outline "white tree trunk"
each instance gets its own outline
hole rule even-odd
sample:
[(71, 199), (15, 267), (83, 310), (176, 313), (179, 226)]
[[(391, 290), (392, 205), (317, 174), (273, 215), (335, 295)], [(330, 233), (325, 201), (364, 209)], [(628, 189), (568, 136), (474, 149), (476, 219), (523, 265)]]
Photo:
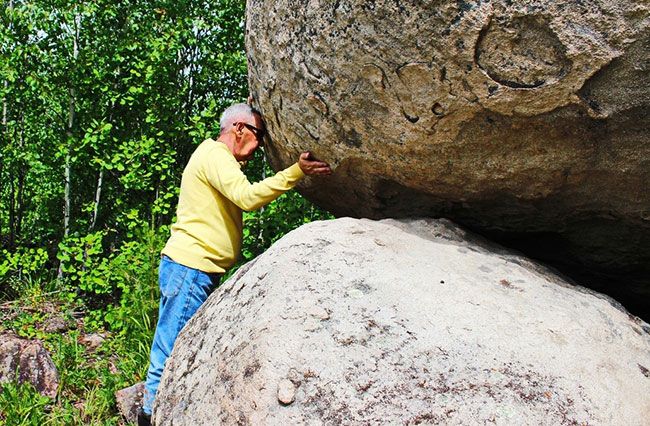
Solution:
[(94, 202), (94, 209), (91, 223), (89, 227), (89, 231), (93, 230), (96, 224), (98, 213), (98, 209), (101, 197), (103, 179), (104, 169), (102, 168), (99, 173), (95, 197)]
[[(6, 97), (3, 97), (3, 118), (2, 120), (3, 128), (6, 129), (7, 121), (7, 102)], [(13, 5), (14, 1), (10, 0), (9, 3), (8, 7), (8, 11), (10, 11), (13, 9)], [(8, 82), (6, 79), (4, 82), (5, 93), (7, 91), (8, 87)], [(10, 21), (9, 25), (9, 29), (11, 29), (12, 25)]]
[[(8, 109), (6, 96), (3, 96), (2, 103), (2, 135), (3, 139), (2, 143), (5, 144), (9, 143), (4, 139), (8, 136), (7, 127), (7, 119)], [(3, 176), (3, 166), (4, 162), (0, 160), (0, 200), (1, 200), (4, 185)], [(0, 218), (0, 237), (2, 234), (3, 222)], [(5, 94), (8, 88), (8, 83), (5, 79), (4, 84)]]
[[(8, 110), (8, 106), (6, 96), (3, 96), (2, 103), (3, 104), (2, 111), (3, 109), (2, 115), (2, 119), (3, 131), (6, 132), (7, 120)], [(10, 11), (13, 7), (13, 0), (10, 0), (9, 3), (7, 10)], [(8, 81), (4, 80), (3, 85), (4, 83), (5, 94), (8, 88)], [(9, 24), (9, 28), (11, 31), (12, 26), (11, 21)]]
[[(66, 133), (68, 146), (65, 162), (65, 166), (64, 177), (65, 181), (64, 198), (64, 238), (69, 235), (69, 230), (71, 203), (70, 191), (71, 183), (71, 158), (73, 130), (75, 119), (75, 98), (76, 94), (75, 90), (72, 86), (69, 91), (69, 105), (68, 124)], [(75, 14), (74, 23), (73, 52), (73, 61), (76, 62), (79, 52), (78, 42), (80, 29), (80, 16)], [(58, 275), (59, 279), (63, 277), (63, 272), (60, 264), (59, 266)]]
[[(3, 96), (2, 103), (2, 134), (5, 138), (8, 134), (7, 129), (8, 118), (8, 102), (6, 97), (6, 93), (8, 89), (8, 81), (4, 79), (3, 83), (5, 95)], [(2, 176), (3, 166), (3, 162), (0, 162), (0, 197), (1, 197), (3, 186)], [(13, 0), (10, 0), (7, 9), (10, 11), (13, 7)], [(0, 237), (2, 234), (2, 222), (0, 219)], [(11, 22), (8, 27), (11, 29)], [(2, 143), (6, 144), (7, 140)]]
[[(5, 129), (7, 124), (7, 112), (8, 114), (7, 105), (7, 101), (6, 97), (7, 96), (3, 97), (3, 106), (2, 121), (3, 129)], [(5, 94), (8, 88), (8, 81), (4, 80), (4, 84)]]

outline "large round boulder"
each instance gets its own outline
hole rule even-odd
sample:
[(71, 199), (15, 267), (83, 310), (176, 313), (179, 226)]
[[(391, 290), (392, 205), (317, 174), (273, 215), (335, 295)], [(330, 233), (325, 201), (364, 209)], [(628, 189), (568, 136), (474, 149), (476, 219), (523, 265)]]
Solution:
[(247, 0), (247, 41), (250, 89), (267, 122), (270, 135), (267, 152), (275, 169), (291, 164), (304, 149), (337, 166), (332, 178), (306, 180), (300, 189), (305, 196), (337, 215), (376, 218), (413, 216), (446, 217), (586, 278), (584, 284), (610, 292), (638, 312), (650, 308), (650, 239), (650, 36), (649, 1), (597, 0), (578, 1), (520, 0), (407, 2), (390, 0), (339, 1), (311, 0)]
[(472, 235), (446, 221), (378, 221), (348, 218), (308, 224), (282, 238), (260, 257), (243, 267), (211, 296), (181, 332), (165, 368), (154, 407), (155, 425), (396, 425), (437, 424), (558, 425), (583, 424), (641, 426), (650, 418), (650, 325), (627, 313), (612, 299), (571, 284), (551, 271)]

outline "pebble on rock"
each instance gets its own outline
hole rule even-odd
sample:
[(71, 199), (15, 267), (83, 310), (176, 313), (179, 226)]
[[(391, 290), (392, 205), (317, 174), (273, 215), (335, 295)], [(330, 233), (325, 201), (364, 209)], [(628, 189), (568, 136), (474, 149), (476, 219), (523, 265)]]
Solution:
[(284, 379), (279, 382), (278, 388), (278, 401), (284, 405), (288, 405), (294, 402), (295, 398), (295, 393), (296, 389), (293, 383), (288, 379)]

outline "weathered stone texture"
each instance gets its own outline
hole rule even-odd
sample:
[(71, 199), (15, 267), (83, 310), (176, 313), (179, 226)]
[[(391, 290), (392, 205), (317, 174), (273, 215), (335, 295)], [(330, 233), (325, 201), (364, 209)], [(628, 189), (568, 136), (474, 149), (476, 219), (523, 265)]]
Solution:
[(59, 381), (59, 376), (55, 366), (49, 354), (40, 341), (23, 339), (10, 334), (0, 334), (0, 382), (9, 382), (13, 381), (32, 384), (36, 390), (42, 394), (51, 398), (56, 398)]
[(182, 331), (164, 373), (154, 409), (156, 425), (433, 424), (488, 424), (506, 425), (573, 424), (644, 425), (650, 417), (650, 325), (627, 313), (613, 300), (580, 287), (574, 287), (553, 272), (463, 231), (448, 221), (376, 221), (347, 219), (307, 224), (283, 238), (216, 291)]
[(597, 288), (602, 282), (637, 310), (650, 310), (650, 116), (650, 2), (627, 0), (552, 1), (548, 0), (437, 1), (421, 2), (397, 1), (247, 0), (247, 42), (250, 88), (268, 124), (271, 139), (266, 152), (275, 168), (286, 166), (296, 159), (300, 151), (307, 150), (337, 166), (331, 179), (306, 179), (300, 190), (305, 196), (338, 215), (375, 218), (412, 216), (447, 217), (554, 264), (589, 276), (584, 282)]
[(133, 423), (137, 423), (137, 413), (142, 404), (144, 392), (144, 382), (139, 382), (129, 387), (119, 390), (115, 394), (116, 402), (118, 410), (123, 417), (128, 422)]

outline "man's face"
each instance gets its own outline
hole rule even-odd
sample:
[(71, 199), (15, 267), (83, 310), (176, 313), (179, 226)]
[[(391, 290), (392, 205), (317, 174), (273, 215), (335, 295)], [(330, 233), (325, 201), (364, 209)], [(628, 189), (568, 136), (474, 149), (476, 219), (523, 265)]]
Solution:
[(239, 161), (249, 161), (253, 156), (255, 151), (262, 142), (264, 130), (264, 125), (261, 118), (258, 114), (254, 114), (246, 120), (242, 120), (236, 123), (235, 124), (235, 130), (237, 133), (237, 143), (236, 143), (234, 156)]

